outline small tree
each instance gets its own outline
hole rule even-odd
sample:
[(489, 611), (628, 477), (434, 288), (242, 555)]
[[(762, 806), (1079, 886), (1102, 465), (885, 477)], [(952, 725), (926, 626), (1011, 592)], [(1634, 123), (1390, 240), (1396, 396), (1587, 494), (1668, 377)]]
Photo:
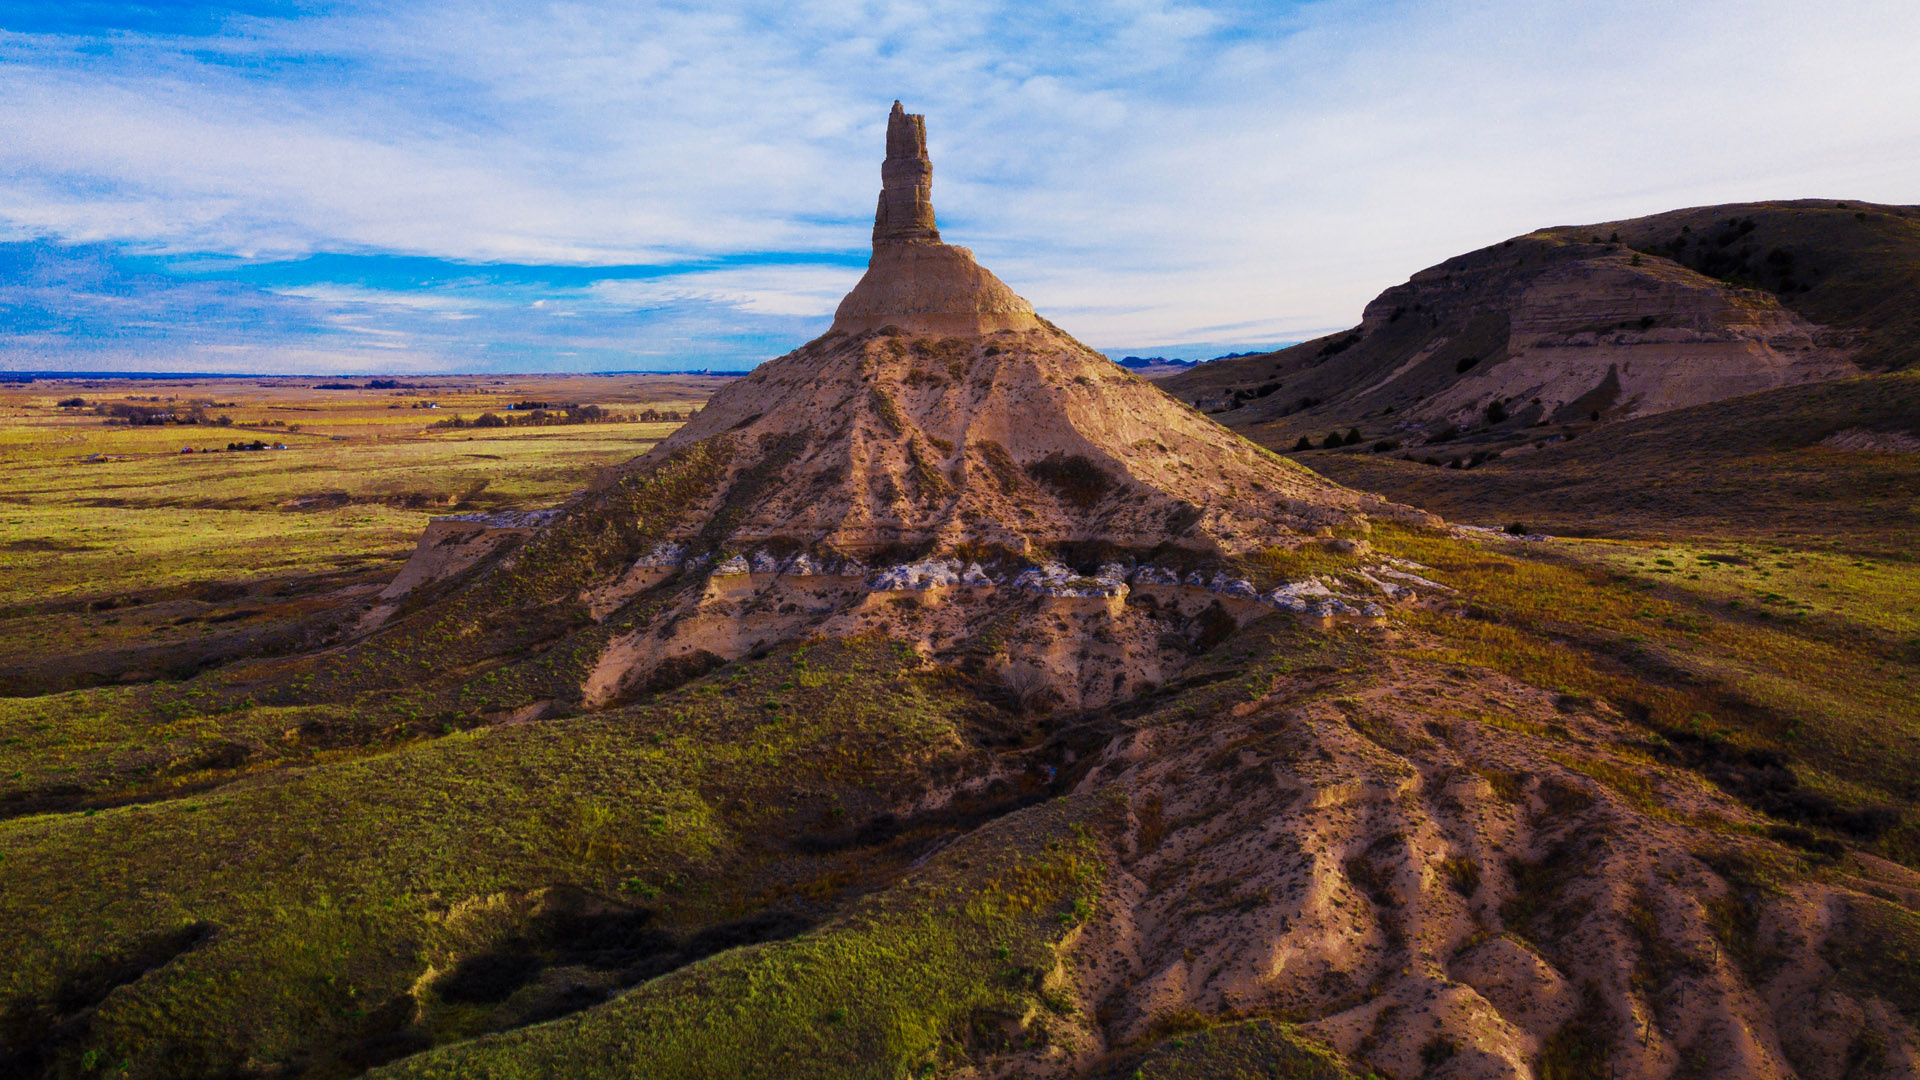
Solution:
[(1313, 448), (1312, 441), (1308, 436), (1301, 436), (1293, 448), (1295, 452), (1307, 451)]
[(1324, 439), (1322, 443), (1322, 448), (1327, 449), (1337, 449), (1343, 446), (1345, 442), (1343, 435), (1337, 431), (1328, 434)]
[(1356, 426), (1349, 429), (1344, 438), (1344, 445), (1358, 445), (1363, 441), (1363, 437), (1360, 431)]
[(1010, 709), (1021, 715), (1026, 715), (1043, 706), (1053, 693), (1051, 680), (1043, 669), (1030, 664), (1010, 664), (1000, 670), (999, 677), (1000, 689)]
[(1504, 401), (1496, 399), (1486, 406), (1485, 414), (1487, 421), (1491, 424), (1498, 424), (1508, 419), (1508, 413)]

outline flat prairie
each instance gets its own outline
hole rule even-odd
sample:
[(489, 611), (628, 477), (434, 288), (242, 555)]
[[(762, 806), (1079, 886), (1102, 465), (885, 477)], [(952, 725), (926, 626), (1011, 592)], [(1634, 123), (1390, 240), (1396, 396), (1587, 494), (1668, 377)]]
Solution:
[[(297, 648), (344, 601), (391, 578), (429, 519), (436, 514), (545, 507), (584, 487), (599, 468), (633, 457), (667, 437), (726, 377), (666, 375), (438, 376), (387, 380), (274, 377), (38, 381), (0, 388), (0, 685), (15, 694), (189, 673), (228, 657)], [(525, 421), (543, 403), (552, 422), (565, 405), (599, 406), (602, 421), (473, 428), (434, 426), (487, 413)], [(194, 416), (198, 422), (134, 423), (112, 413), (131, 409)]]

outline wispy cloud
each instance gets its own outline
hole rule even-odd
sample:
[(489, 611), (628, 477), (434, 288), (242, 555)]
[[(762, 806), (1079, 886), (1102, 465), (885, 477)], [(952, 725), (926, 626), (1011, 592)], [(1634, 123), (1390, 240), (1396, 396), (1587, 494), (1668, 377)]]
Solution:
[[(875, 186), (884, 110), (895, 96), (928, 115), (942, 228), (1066, 327), (1095, 344), (1271, 343), (1349, 324), (1375, 291), (1440, 258), (1545, 224), (1611, 218), (1696, 203), (1813, 195), (1909, 202), (1920, 155), (1920, 81), (1910, 76), (1920, 10), (1904, 0), (1713, 0), (1427, 5), (1404, 0), (1028, 3), (821, 0), (793, 3), (348, 3), (327, 7), (256, 0), (217, 6), (29, 5), (0, 19), (0, 238), (146, 254), (241, 256), (243, 265), (142, 264), (140, 286), (175, 303), (230, 281), (225, 303), (254, 303), (314, 335), (341, 334), (330, 313), (405, 335), (425, 362), (598, 364), (610, 355), (763, 358), (794, 344), (771, 335), (815, 330), (857, 271)], [(112, 321), (99, 297), (70, 325), (0, 336), (0, 364), (20, 366)], [(370, 279), (335, 255), (421, 258), (440, 275)], [(260, 267), (332, 268), (336, 277), (272, 282)], [(59, 298), (38, 295), (59, 324)]]

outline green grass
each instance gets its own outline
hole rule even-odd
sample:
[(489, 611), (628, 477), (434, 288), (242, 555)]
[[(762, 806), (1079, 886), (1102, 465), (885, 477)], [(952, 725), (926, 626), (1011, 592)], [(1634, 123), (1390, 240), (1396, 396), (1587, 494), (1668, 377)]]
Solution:
[(1226, 1023), (1168, 1037), (1155, 1046), (1133, 1070), (1124, 1074), (1132, 1080), (1357, 1080), (1370, 1074), (1354, 1069), (1332, 1050), (1301, 1033), (1295, 1026), (1263, 1018)]
[(38, 798), (47, 788), (67, 788), (66, 796), (96, 802), (200, 782), (192, 762), (221, 747), (255, 767), (313, 758), (320, 751), (376, 746), (486, 724), (495, 713), (541, 700), (577, 700), (581, 683), (606, 640), (647, 616), (645, 605), (600, 625), (593, 623), (578, 595), (581, 583), (629, 564), (680, 507), (712, 490), (729, 452), (724, 440), (702, 444), (648, 472), (625, 474), (595, 495), (592, 505), (513, 552), (483, 565), (472, 579), (451, 584), (377, 634), (328, 653), (234, 665), (190, 682), (92, 690), (50, 698), (0, 698), (0, 800)]
[(1121, 811), (1103, 795), (1059, 800), (986, 826), (898, 885), (852, 906), (832, 923), (800, 938), (726, 953), (648, 983), (601, 1008), (560, 1021), (458, 1045), (405, 1061), (375, 1075), (399, 1078), (497, 1078), (585, 1075), (613, 1078), (798, 1077), (893, 1078), (964, 1061), (970, 1054), (1041, 1045), (1051, 1036), (1044, 989), (1066, 976), (1059, 949), (1083, 920), (1102, 880), (1104, 863), (1088, 826)]
[(0, 824), (0, 857), (9, 885), (0, 895), (0, 949), (13, 959), (0, 976), (0, 999), (18, 1011), (57, 996), (72, 971), (134, 949), (154, 932), (197, 922), (218, 928), (206, 943), (111, 996), (61, 1058), (134, 1059), (133, 1077), (217, 1073), (248, 1057), (277, 1062), (354, 1043), (380, 1005), (412, 991), (423, 972), (484, 944), (456, 913), (494, 897), (567, 884), (618, 897), (624, 882), (657, 887), (666, 925), (704, 925), (831, 882), (857, 883), (889, 865), (870, 851), (793, 858), (768, 839), (809, 829), (829, 798), (856, 816), (875, 813), (935, 770), (953, 767), (969, 754), (960, 732), (962, 701), (930, 689), (891, 642), (864, 640), (809, 648), (803, 661), (816, 687), (783, 691), (795, 708), (772, 715), (758, 705), (799, 672), (791, 655), (739, 667), (643, 707), (521, 727), (489, 729), (405, 745), (374, 756), (280, 770), (200, 795), (103, 811), (19, 818)]

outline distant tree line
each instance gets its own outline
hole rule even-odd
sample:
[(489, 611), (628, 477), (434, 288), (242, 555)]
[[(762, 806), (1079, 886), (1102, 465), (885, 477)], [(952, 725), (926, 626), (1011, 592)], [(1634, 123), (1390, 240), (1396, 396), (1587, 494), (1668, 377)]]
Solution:
[(229, 426), (233, 423), (232, 417), (224, 414), (209, 418), (204, 403), (147, 405), (121, 402), (96, 404), (93, 408), (94, 414), (104, 417), (106, 423), (142, 426), (152, 426), (173, 424)]
[(518, 404), (505, 416), (489, 411), (471, 419), (459, 416), (433, 423), (430, 427), (446, 429), (483, 429), (528, 426), (555, 426), (575, 424), (628, 422), (677, 422), (697, 416), (698, 409), (691, 409), (683, 416), (678, 410), (659, 410), (650, 408), (639, 412), (617, 412), (592, 404), (568, 404), (555, 407), (537, 407), (523, 411)]

